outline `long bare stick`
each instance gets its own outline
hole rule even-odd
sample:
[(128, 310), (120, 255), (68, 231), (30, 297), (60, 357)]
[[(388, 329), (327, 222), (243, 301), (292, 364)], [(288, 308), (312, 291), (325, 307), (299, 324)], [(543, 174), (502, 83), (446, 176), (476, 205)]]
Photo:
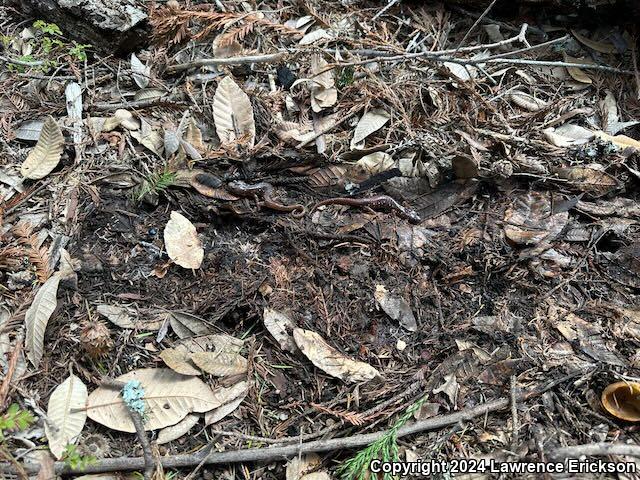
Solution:
[(547, 454), (550, 458), (560, 460), (566, 458), (575, 458), (584, 456), (626, 455), (636, 457), (640, 457), (640, 446), (620, 443), (611, 443), (601, 442), (599, 443), (587, 444), (557, 448)]
[[(211, 451), (211, 444), (195, 454), (183, 454), (158, 458), (158, 462), (165, 468), (178, 468), (198, 465), (203, 462), (207, 464), (217, 464), (280, 460), (303, 453), (322, 452), (360, 447), (371, 444), (385, 434), (386, 430), (373, 433), (357, 435), (349, 437), (322, 440), (292, 445), (219, 452)], [(398, 430), (397, 436), (401, 437), (413, 434), (437, 429), (485, 415), (491, 412), (508, 408), (511, 398), (500, 398), (469, 409), (416, 422)], [(145, 459), (140, 457), (122, 457), (124, 458), (105, 459), (89, 466), (81, 472), (70, 468), (63, 462), (55, 462), (55, 472), (60, 475), (71, 474), (139, 470), (146, 466)], [(567, 380), (585, 373), (579, 369), (558, 379), (541, 386), (517, 397), (522, 401), (537, 396)], [(0, 473), (9, 473), (15, 471), (9, 463), (0, 464)], [(29, 472), (37, 472), (40, 466), (36, 464), (28, 464), (23, 467)]]
[(221, 58), (205, 59), (168, 66), (166, 70), (169, 74), (188, 69), (205, 66), (224, 65), (232, 65), (256, 63), (273, 63), (284, 59), (289, 53), (285, 51), (281, 51), (276, 53), (271, 54), (237, 57)]

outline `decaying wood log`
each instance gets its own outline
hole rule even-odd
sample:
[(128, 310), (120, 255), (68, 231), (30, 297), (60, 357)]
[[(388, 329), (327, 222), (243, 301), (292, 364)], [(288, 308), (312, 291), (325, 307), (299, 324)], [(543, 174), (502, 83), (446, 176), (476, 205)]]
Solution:
[(59, 26), (67, 37), (84, 44), (91, 44), (96, 51), (107, 53), (122, 53), (135, 50), (148, 41), (149, 35), (149, 28), (147, 21), (146, 7), (142, 4), (138, 4), (135, 0), (12, 0), (16, 5), (25, 13), (37, 19), (42, 19)]

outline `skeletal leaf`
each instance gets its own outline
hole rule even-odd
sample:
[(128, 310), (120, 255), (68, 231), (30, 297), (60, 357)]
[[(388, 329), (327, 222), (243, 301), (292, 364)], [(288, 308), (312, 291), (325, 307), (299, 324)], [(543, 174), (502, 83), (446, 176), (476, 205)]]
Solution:
[(220, 406), (210, 411), (205, 414), (205, 423), (207, 426), (218, 422), (238, 408), (248, 393), (248, 385), (246, 381), (241, 381), (230, 387), (220, 387), (216, 389), (215, 393), (218, 399), (224, 403)]
[(356, 361), (345, 356), (331, 346), (317, 333), (299, 328), (295, 328), (293, 332), (294, 339), (297, 345), (305, 356), (318, 368), (330, 375), (347, 382), (365, 382), (381, 376), (375, 368), (364, 362)]
[(26, 336), (25, 343), (28, 350), (28, 358), (35, 367), (38, 367), (43, 354), (45, 329), (49, 320), (56, 307), (57, 303), (56, 297), (60, 278), (59, 274), (54, 274), (40, 287), (34, 298), (33, 302), (25, 314)]
[(189, 376), (194, 375), (200, 375), (201, 372), (190, 359), (191, 352), (185, 347), (180, 345), (175, 348), (169, 348), (162, 351), (160, 356), (166, 365), (176, 372), (180, 374)]
[[(218, 407), (221, 403), (210, 388), (197, 377), (189, 377), (178, 374), (169, 369), (155, 368), (134, 370), (115, 379), (116, 381), (125, 383), (131, 380), (138, 380), (144, 390), (145, 416), (144, 430), (154, 430), (176, 424), (189, 414), (195, 412), (202, 413)], [(118, 389), (100, 387), (92, 392), (88, 397), (87, 415), (93, 420), (112, 429), (131, 433), (135, 432), (135, 428)]]
[(67, 444), (74, 444), (86, 421), (87, 415), (85, 410), (87, 399), (87, 388), (77, 376), (72, 374), (54, 390), (48, 402), (47, 417), (45, 424), (45, 431), (49, 444), (49, 449), (58, 460), (62, 457)]
[(43, 178), (53, 171), (60, 161), (63, 150), (64, 140), (61, 130), (56, 121), (49, 115), (43, 125), (38, 141), (21, 166), (21, 173), (25, 178), (32, 179), (39, 179)]
[(20, 140), (37, 141), (41, 133), (44, 124), (44, 120), (33, 120), (24, 122), (16, 129), (15, 134), (16, 138)]
[(364, 114), (359, 121), (355, 129), (353, 137), (351, 141), (351, 149), (357, 148), (360, 143), (367, 138), (367, 137), (381, 128), (390, 120), (390, 115), (383, 109), (372, 109)]
[(149, 79), (151, 71), (151, 67), (142, 63), (134, 53), (132, 53), (130, 61), (133, 74), (133, 78), (135, 82), (139, 88), (143, 89), (147, 87), (149, 83)]
[(332, 35), (324, 29), (318, 29), (306, 34), (299, 42), (299, 45), (309, 45), (323, 39), (331, 39)]
[(198, 423), (200, 416), (193, 414), (189, 414), (182, 420), (176, 424), (165, 428), (159, 431), (156, 441), (157, 444), (165, 444), (181, 437), (187, 433)]
[(196, 352), (191, 354), (191, 360), (201, 369), (205, 372), (215, 376), (221, 377), (242, 374), (246, 372), (248, 367), (247, 359), (236, 353), (228, 352)]
[(164, 141), (162, 136), (159, 132), (152, 128), (150, 124), (145, 120), (141, 118), (140, 123), (141, 126), (140, 131), (132, 131), (131, 136), (137, 140), (141, 144), (160, 157), (162, 157), (164, 146)]
[(374, 296), (377, 303), (382, 309), (392, 320), (399, 321), (400, 325), (410, 331), (417, 331), (417, 323), (414, 315), (407, 301), (400, 297), (389, 292), (384, 285), (376, 285)]
[(297, 348), (291, 334), (292, 330), (295, 328), (295, 324), (291, 318), (283, 313), (267, 307), (264, 309), (263, 316), (263, 320), (265, 327), (278, 343), (283, 351), (296, 352)]
[(204, 250), (195, 228), (189, 220), (177, 211), (171, 211), (170, 219), (165, 228), (164, 233), (165, 248), (169, 257), (178, 265), (184, 268), (191, 269), (196, 269), (200, 267), (202, 263), (204, 255)]
[(213, 105), (213, 113), (215, 124), (216, 132), (222, 143), (225, 144), (233, 142), (245, 137), (249, 147), (253, 147), (255, 143), (255, 125), (252, 106), (249, 98), (245, 92), (237, 85), (231, 77), (227, 76), (219, 82), (214, 96)]

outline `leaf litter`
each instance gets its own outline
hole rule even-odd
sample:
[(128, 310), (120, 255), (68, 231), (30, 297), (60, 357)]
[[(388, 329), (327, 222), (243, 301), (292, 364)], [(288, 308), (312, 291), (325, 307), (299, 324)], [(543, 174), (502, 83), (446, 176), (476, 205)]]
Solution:
[[(211, 431), (224, 451), (247, 447), (245, 437), (286, 442), (343, 436), (390, 428), (403, 418), (423, 419), (466, 410), (490, 399), (508, 398), (571, 373), (575, 381), (558, 383), (547, 397), (518, 399), (516, 424), (507, 410), (488, 413), (483, 421), (466, 420), (464, 433), (440, 429), (410, 438), (415, 450), (399, 446), (406, 458), (451, 460), (462, 447), (471, 459), (493, 454), (517, 461), (583, 441), (633, 442), (633, 430), (618, 420), (631, 418), (627, 395), (640, 375), (638, 182), (640, 178), (640, 112), (631, 32), (625, 24), (590, 27), (583, 14), (567, 17), (543, 11), (540, 26), (523, 27), (523, 20), (497, 5), (473, 27), (483, 12), (444, 5), (390, 2), (387, 9), (367, 9), (359, 2), (312, 1), (283, 8), (269, 1), (254, 12), (248, 4), (193, 5), (170, 2), (147, 10), (154, 41), (120, 58), (89, 56), (86, 65), (72, 62), (44, 72), (24, 65), (3, 71), (0, 184), (0, 269), (2, 374), (12, 376), (1, 398), (40, 417), (40, 425), (7, 435), (14, 449), (24, 448), (23, 438), (61, 458), (68, 442), (85, 452), (90, 435), (101, 435), (117, 456), (139, 456), (134, 426), (119, 391), (100, 384), (102, 378), (140, 381), (148, 416), (144, 427), (165, 456), (193, 451), (209, 443)], [(246, 474), (259, 478), (331, 478), (355, 450), (296, 456), (287, 463), (246, 464)], [(34, 32), (12, 11), (4, 55), (11, 59), (34, 54)], [(224, 476), (223, 467), (202, 466), (213, 479)], [(416, 211), (420, 222), (407, 223), (407, 211)], [(544, 452), (527, 451), (534, 439)], [(619, 17), (632, 17), (617, 3)]]

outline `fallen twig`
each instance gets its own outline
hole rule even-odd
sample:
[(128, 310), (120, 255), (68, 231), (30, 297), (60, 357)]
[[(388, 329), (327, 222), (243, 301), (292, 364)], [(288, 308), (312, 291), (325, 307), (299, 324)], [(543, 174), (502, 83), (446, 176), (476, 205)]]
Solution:
[[(316, 452), (322, 452), (360, 447), (374, 442), (387, 432), (380, 431), (375, 433), (356, 435), (349, 437), (329, 439), (291, 445), (237, 450), (222, 452), (211, 452), (212, 444), (193, 454), (184, 454), (162, 457), (157, 460), (165, 468), (175, 468), (199, 465), (200, 463), (213, 464), (239, 463), (261, 461), (283, 460), (295, 455)], [(468, 421), (495, 411), (507, 408), (511, 402), (511, 398), (505, 397), (485, 403), (469, 409), (416, 422), (399, 429), (397, 433), (398, 438), (414, 434), (437, 429), (460, 422)], [(83, 472), (71, 468), (63, 462), (56, 462), (55, 471), (58, 475), (138, 470), (146, 467), (145, 459), (140, 457), (122, 457), (111, 459), (105, 459), (87, 467)], [(584, 373), (581, 369), (518, 396), (520, 401), (540, 395), (561, 383)], [(9, 463), (0, 464), (0, 473), (11, 473), (15, 470)], [(37, 472), (40, 466), (36, 464), (28, 464), (23, 467), (29, 472)]]

